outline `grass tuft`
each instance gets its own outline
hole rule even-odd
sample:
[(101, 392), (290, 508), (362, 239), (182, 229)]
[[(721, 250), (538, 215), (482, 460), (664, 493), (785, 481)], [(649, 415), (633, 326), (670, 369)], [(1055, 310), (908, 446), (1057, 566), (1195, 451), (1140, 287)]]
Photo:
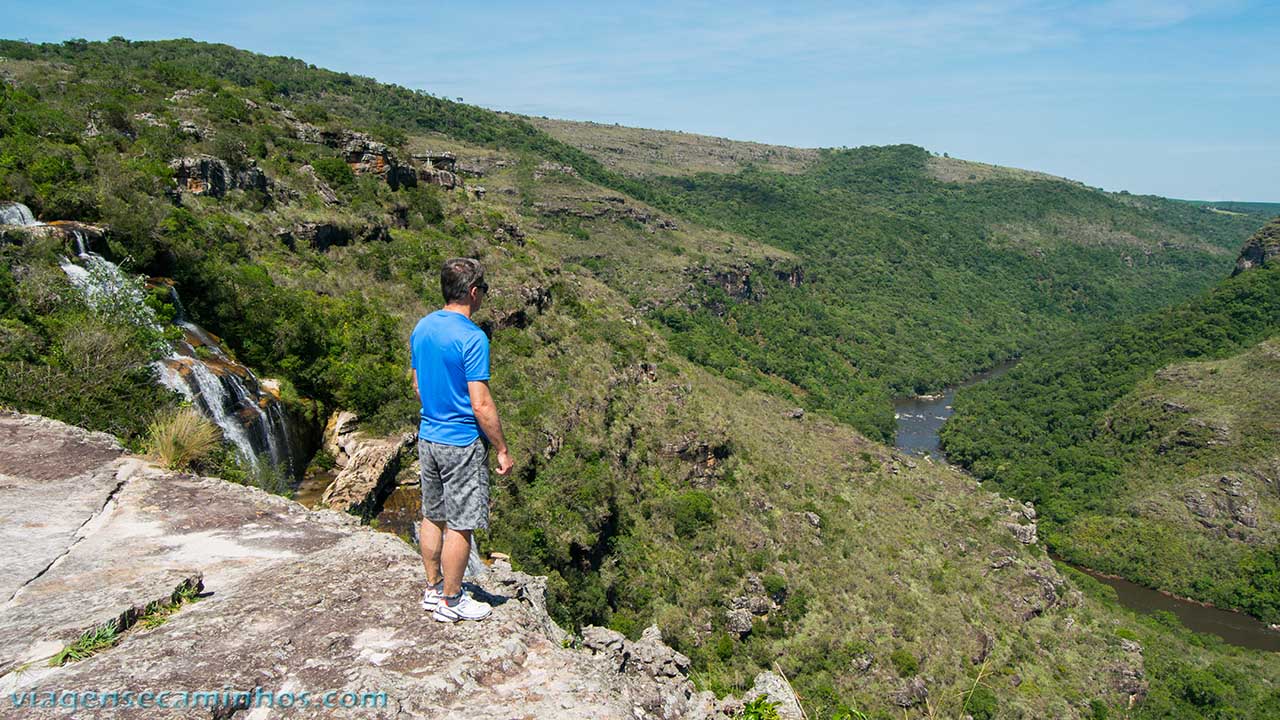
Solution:
[(59, 667), (67, 663), (82, 660), (98, 652), (114, 645), (119, 640), (119, 631), (117, 622), (113, 620), (84, 632), (81, 636), (53, 656), (49, 661), (50, 667)]
[(195, 408), (185, 407), (160, 417), (149, 426), (149, 451), (168, 469), (181, 470), (206, 457), (216, 448), (221, 438), (218, 428), (211, 422), (199, 414)]

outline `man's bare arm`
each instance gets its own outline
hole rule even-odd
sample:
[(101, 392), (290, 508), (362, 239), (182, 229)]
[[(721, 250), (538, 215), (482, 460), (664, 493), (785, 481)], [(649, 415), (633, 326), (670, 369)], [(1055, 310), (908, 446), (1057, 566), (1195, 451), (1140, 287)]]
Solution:
[(416, 397), (421, 404), (421, 398), (416, 369), (410, 367), (410, 377)]
[(496, 405), (490, 393), (487, 381), (469, 381), (468, 388), (472, 408), (480, 428), (497, 451), (498, 466), (497, 471), (499, 475), (506, 475), (511, 469), (513, 462), (509, 455)]

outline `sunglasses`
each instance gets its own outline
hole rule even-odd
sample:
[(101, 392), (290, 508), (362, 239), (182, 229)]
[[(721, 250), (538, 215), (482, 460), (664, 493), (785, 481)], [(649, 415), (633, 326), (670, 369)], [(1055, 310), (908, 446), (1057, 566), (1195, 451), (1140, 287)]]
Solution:
[(482, 281), (472, 286), (478, 289), (483, 292), (487, 293), (489, 288), (487, 282)]

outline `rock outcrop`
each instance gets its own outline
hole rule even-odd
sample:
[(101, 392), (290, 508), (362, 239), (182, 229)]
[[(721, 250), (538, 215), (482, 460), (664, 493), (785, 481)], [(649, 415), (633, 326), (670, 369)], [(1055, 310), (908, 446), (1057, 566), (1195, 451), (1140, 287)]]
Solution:
[[(324, 145), (338, 150), (342, 158), (356, 175), (370, 174), (380, 176), (394, 191), (404, 187), (414, 187), (420, 182), (452, 189), (463, 184), (454, 171), (454, 159), (451, 153), (432, 153), (420, 156), (413, 156), (413, 160), (422, 159), (420, 164), (405, 161), (390, 147), (374, 140), (368, 134), (354, 131), (323, 129), (311, 124), (298, 121), (290, 114), (281, 112), (293, 122), (295, 135), (299, 140)], [(328, 193), (320, 192), (327, 202), (337, 202), (328, 198), (333, 195), (331, 189)]]
[(368, 224), (363, 226), (349, 227), (334, 222), (300, 222), (290, 227), (277, 229), (275, 235), (284, 244), (291, 249), (295, 249), (301, 244), (326, 253), (330, 248), (346, 246), (356, 242), (385, 242), (391, 239), (389, 230), (384, 226), (376, 224)]
[(197, 195), (206, 195), (214, 197), (223, 197), (229, 191), (234, 189), (268, 191), (272, 188), (270, 181), (263, 171), (252, 164), (239, 171), (233, 171), (226, 161), (206, 154), (175, 159), (170, 164), (179, 191)]
[(1245, 244), (1237, 261), (1233, 276), (1252, 268), (1268, 266), (1276, 262), (1280, 255), (1280, 218), (1275, 218), (1251, 237)]
[(326, 428), (322, 446), (334, 456), (338, 471), (333, 481), (321, 496), (321, 504), (331, 509), (362, 515), (371, 515), (390, 492), (394, 489), (401, 453), (412, 445), (414, 437), (412, 433), (387, 437), (370, 436), (355, 429), (355, 416), (348, 412), (338, 412), (331, 418)]
[(74, 221), (59, 221), (44, 223), (37, 223), (26, 225), (0, 223), (0, 241), (22, 244), (28, 239), (41, 238), (54, 238), (62, 241), (66, 255), (72, 257), (86, 254), (103, 246), (108, 233), (107, 227)]
[(300, 167), (300, 173), (307, 177), (311, 182), (316, 192), (327, 205), (338, 205), (339, 199), (335, 191), (322, 179), (317, 174), (313, 166), (309, 164)]
[(675, 221), (630, 203), (622, 196), (606, 195), (598, 197), (565, 197), (550, 201), (533, 203), (533, 208), (540, 214), (552, 217), (571, 217), (588, 220), (603, 219), (618, 221), (630, 221), (641, 224), (649, 232), (660, 230), (677, 230)]
[[(49, 691), (107, 688), (124, 693), (169, 692), (171, 705), (186, 692), (224, 692), (230, 704), (169, 708), (164, 717), (209, 718), (327, 717), (338, 711), (318, 707), (325, 695), (366, 698), (358, 713), (367, 719), (427, 717), (590, 719), (723, 717), (736, 701), (695, 692), (685, 675), (689, 661), (663, 644), (655, 627), (633, 642), (607, 630), (587, 628), (583, 651), (564, 647), (564, 635), (545, 613), (544, 580), (516, 572), (499, 560), (473, 591), (494, 605), (492, 617), (479, 623), (442, 624), (429, 621), (418, 605), (424, 577), (416, 552), (396, 537), (371, 530), (346, 514), (308, 510), (290, 500), (220, 480), (170, 473), (125, 453), (112, 438), (39, 417), (0, 414), (0, 496), (6, 521), (0, 525), (0, 549), (6, 556), (0, 578), (0, 691), (31, 698), (34, 704), (6, 710), (6, 718), (68, 717), (67, 708), (41, 706)], [(78, 661), (52, 668), (46, 660), (89, 629), (139, 618), (149, 603), (169, 598), (176, 588), (199, 588), (200, 599), (181, 606), (161, 623), (124, 622), (116, 642)], [(146, 717), (137, 709), (80, 707), (70, 715), (83, 718)], [(789, 688), (766, 677), (755, 689), (788, 701)]]

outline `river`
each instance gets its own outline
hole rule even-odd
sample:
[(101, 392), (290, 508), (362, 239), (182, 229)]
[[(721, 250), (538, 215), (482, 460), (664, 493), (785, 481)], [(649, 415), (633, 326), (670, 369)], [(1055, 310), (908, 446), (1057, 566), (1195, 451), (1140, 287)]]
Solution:
[[(1248, 615), (1203, 605), (1199, 603), (1170, 596), (1155, 590), (1121, 579), (1098, 573), (1088, 568), (1071, 566), (1114, 588), (1121, 604), (1135, 611), (1146, 613), (1165, 611), (1173, 613), (1187, 627), (1197, 632), (1214, 634), (1230, 644), (1255, 649), (1280, 652), (1280, 633)], [(895, 414), (897, 425), (895, 440), (896, 447), (912, 455), (929, 457), (944, 463), (946, 458), (940, 448), (938, 433), (953, 412), (952, 401), (957, 390), (989, 380), (1007, 372), (1015, 363), (1009, 362), (977, 375), (963, 383), (933, 395), (895, 399)]]

